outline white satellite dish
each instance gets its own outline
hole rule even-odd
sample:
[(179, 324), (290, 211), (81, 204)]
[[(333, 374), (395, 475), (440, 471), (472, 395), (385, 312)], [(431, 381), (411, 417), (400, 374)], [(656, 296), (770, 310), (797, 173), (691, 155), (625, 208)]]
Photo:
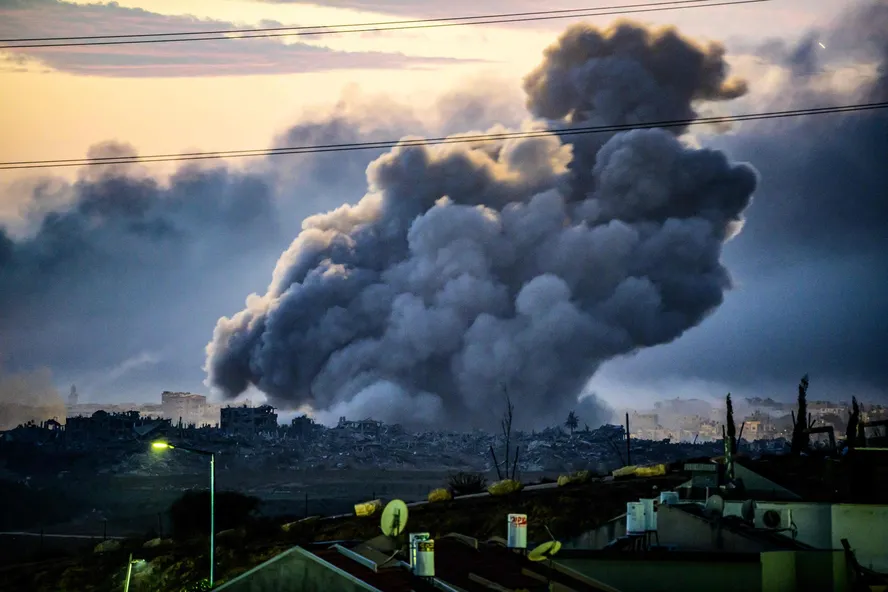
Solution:
[(406, 503), (398, 498), (388, 503), (382, 512), (381, 521), (381, 530), (386, 537), (395, 538), (404, 533), (408, 519), (408, 509)]
[(704, 513), (710, 516), (717, 517), (723, 516), (725, 507), (725, 501), (719, 494), (712, 494), (706, 501), (704, 508)]

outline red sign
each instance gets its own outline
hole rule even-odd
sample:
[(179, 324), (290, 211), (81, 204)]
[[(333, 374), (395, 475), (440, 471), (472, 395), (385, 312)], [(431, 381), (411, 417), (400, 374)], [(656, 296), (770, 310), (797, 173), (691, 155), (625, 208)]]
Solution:
[(511, 523), (517, 526), (525, 526), (526, 528), (527, 523), (527, 519), (526, 515), (513, 515), (509, 517)]

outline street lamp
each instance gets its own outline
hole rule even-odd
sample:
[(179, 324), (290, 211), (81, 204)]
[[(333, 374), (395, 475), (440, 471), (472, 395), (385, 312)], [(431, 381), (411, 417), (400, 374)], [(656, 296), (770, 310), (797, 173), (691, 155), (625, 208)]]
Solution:
[(154, 450), (180, 450), (201, 455), (210, 457), (210, 553), (209, 584), (211, 588), (214, 583), (214, 555), (215, 547), (214, 540), (215, 536), (214, 515), (215, 475), (215, 454), (212, 452), (183, 446), (173, 445), (163, 441), (154, 441), (151, 445)]
[(145, 560), (138, 559), (134, 560), (130, 552), (128, 562), (127, 573), (125, 583), (124, 592), (129, 592), (133, 566), (142, 564)]

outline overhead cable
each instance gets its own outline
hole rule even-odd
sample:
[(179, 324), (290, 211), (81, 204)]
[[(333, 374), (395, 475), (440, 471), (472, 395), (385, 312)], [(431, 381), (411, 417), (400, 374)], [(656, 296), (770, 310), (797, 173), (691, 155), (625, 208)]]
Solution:
[(882, 102), (732, 115), (600, 126), (571, 127), (496, 133), (468, 134), (428, 138), (405, 138), (394, 140), (258, 149), (147, 155), (97, 157), (91, 158), (0, 162), (0, 170), (10, 170), (110, 165), (161, 162), (172, 162), (251, 157), (265, 157), (296, 154), (311, 154), (333, 152), (388, 149), (399, 147), (490, 142), (546, 136), (566, 136), (622, 132), (636, 129), (673, 128), (819, 115), (862, 112), (888, 108), (888, 101)]
[(225, 40), (260, 38), (310, 36), (408, 30), (491, 24), (501, 24), (663, 11), (748, 4), (768, 2), (773, 0), (673, 0), (608, 6), (593, 8), (584, 8), (452, 17), (330, 25), (213, 30), (205, 31), (54, 37), (0, 39), (0, 50), (7, 49), (99, 46)]

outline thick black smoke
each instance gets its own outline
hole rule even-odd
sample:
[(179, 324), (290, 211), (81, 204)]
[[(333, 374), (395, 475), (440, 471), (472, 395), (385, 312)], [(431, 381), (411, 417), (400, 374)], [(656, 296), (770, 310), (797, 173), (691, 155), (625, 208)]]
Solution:
[[(249, 297), (246, 309), (219, 322), (207, 353), (208, 383), (233, 397), (254, 384), (282, 408), (304, 405), (345, 414), (351, 409), (405, 421), (484, 426), (497, 422), (504, 390), (514, 399), (522, 425), (552, 421), (574, 405), (586, 382), (604, 361), (639, 349), (673, 341), (719, 305), (731, 279), (719, 260), (723, 242), (738, 231), (757, 179), (751, 168), (730, 163), (723, 153), (687, 147), (671, 131), (638, 130), (570, 145), (548, 136), (493, 144), (396, 148), (368, 167), (369, 192), (358, 203), (305, 219), (302, 232), (279, 260), (266, 295)], [(728, 80), (721, 46), (700, 47), (669, 29), (654, 31), (624, 22), (605, 32), (586, 26), (571, 27), (546, 53), (543, 63), (524, 80), (531, 113), (562, 124), (608, 124), (694, 116), (693, 101), (734, 99), (745, 91), (743, 83)]]
[[(749, 223), (739, 238), (731, 242), (724, 255), (741, 284), (714, 317), (692, 335), (666, 347), (645, 351), (634, 359), (619, 361), (607, 368), (614, 382), (643, 382), (708, 380), (736, 393), (793, 400), (799, 376), (810, 372), (813, 398), (835, 400), (885, 398), (888, 373), (884, 352), (888, 346), (888, 109), (797, 118), (740, 125), (737, 134), (710, 141), (753, 164), (762, 176), (755, 203), (748, 209)], [(804, 33), (796, 45), (773, 41), (759, 54), (767, 63), (781, 67), (786, 74), (769, 99), (750, 108), (758, 111), (888, 101), (888, 3), (870, 2), (851, 7), (826, 29)], [(854, 72), (850, 79), (839, 76)]]

